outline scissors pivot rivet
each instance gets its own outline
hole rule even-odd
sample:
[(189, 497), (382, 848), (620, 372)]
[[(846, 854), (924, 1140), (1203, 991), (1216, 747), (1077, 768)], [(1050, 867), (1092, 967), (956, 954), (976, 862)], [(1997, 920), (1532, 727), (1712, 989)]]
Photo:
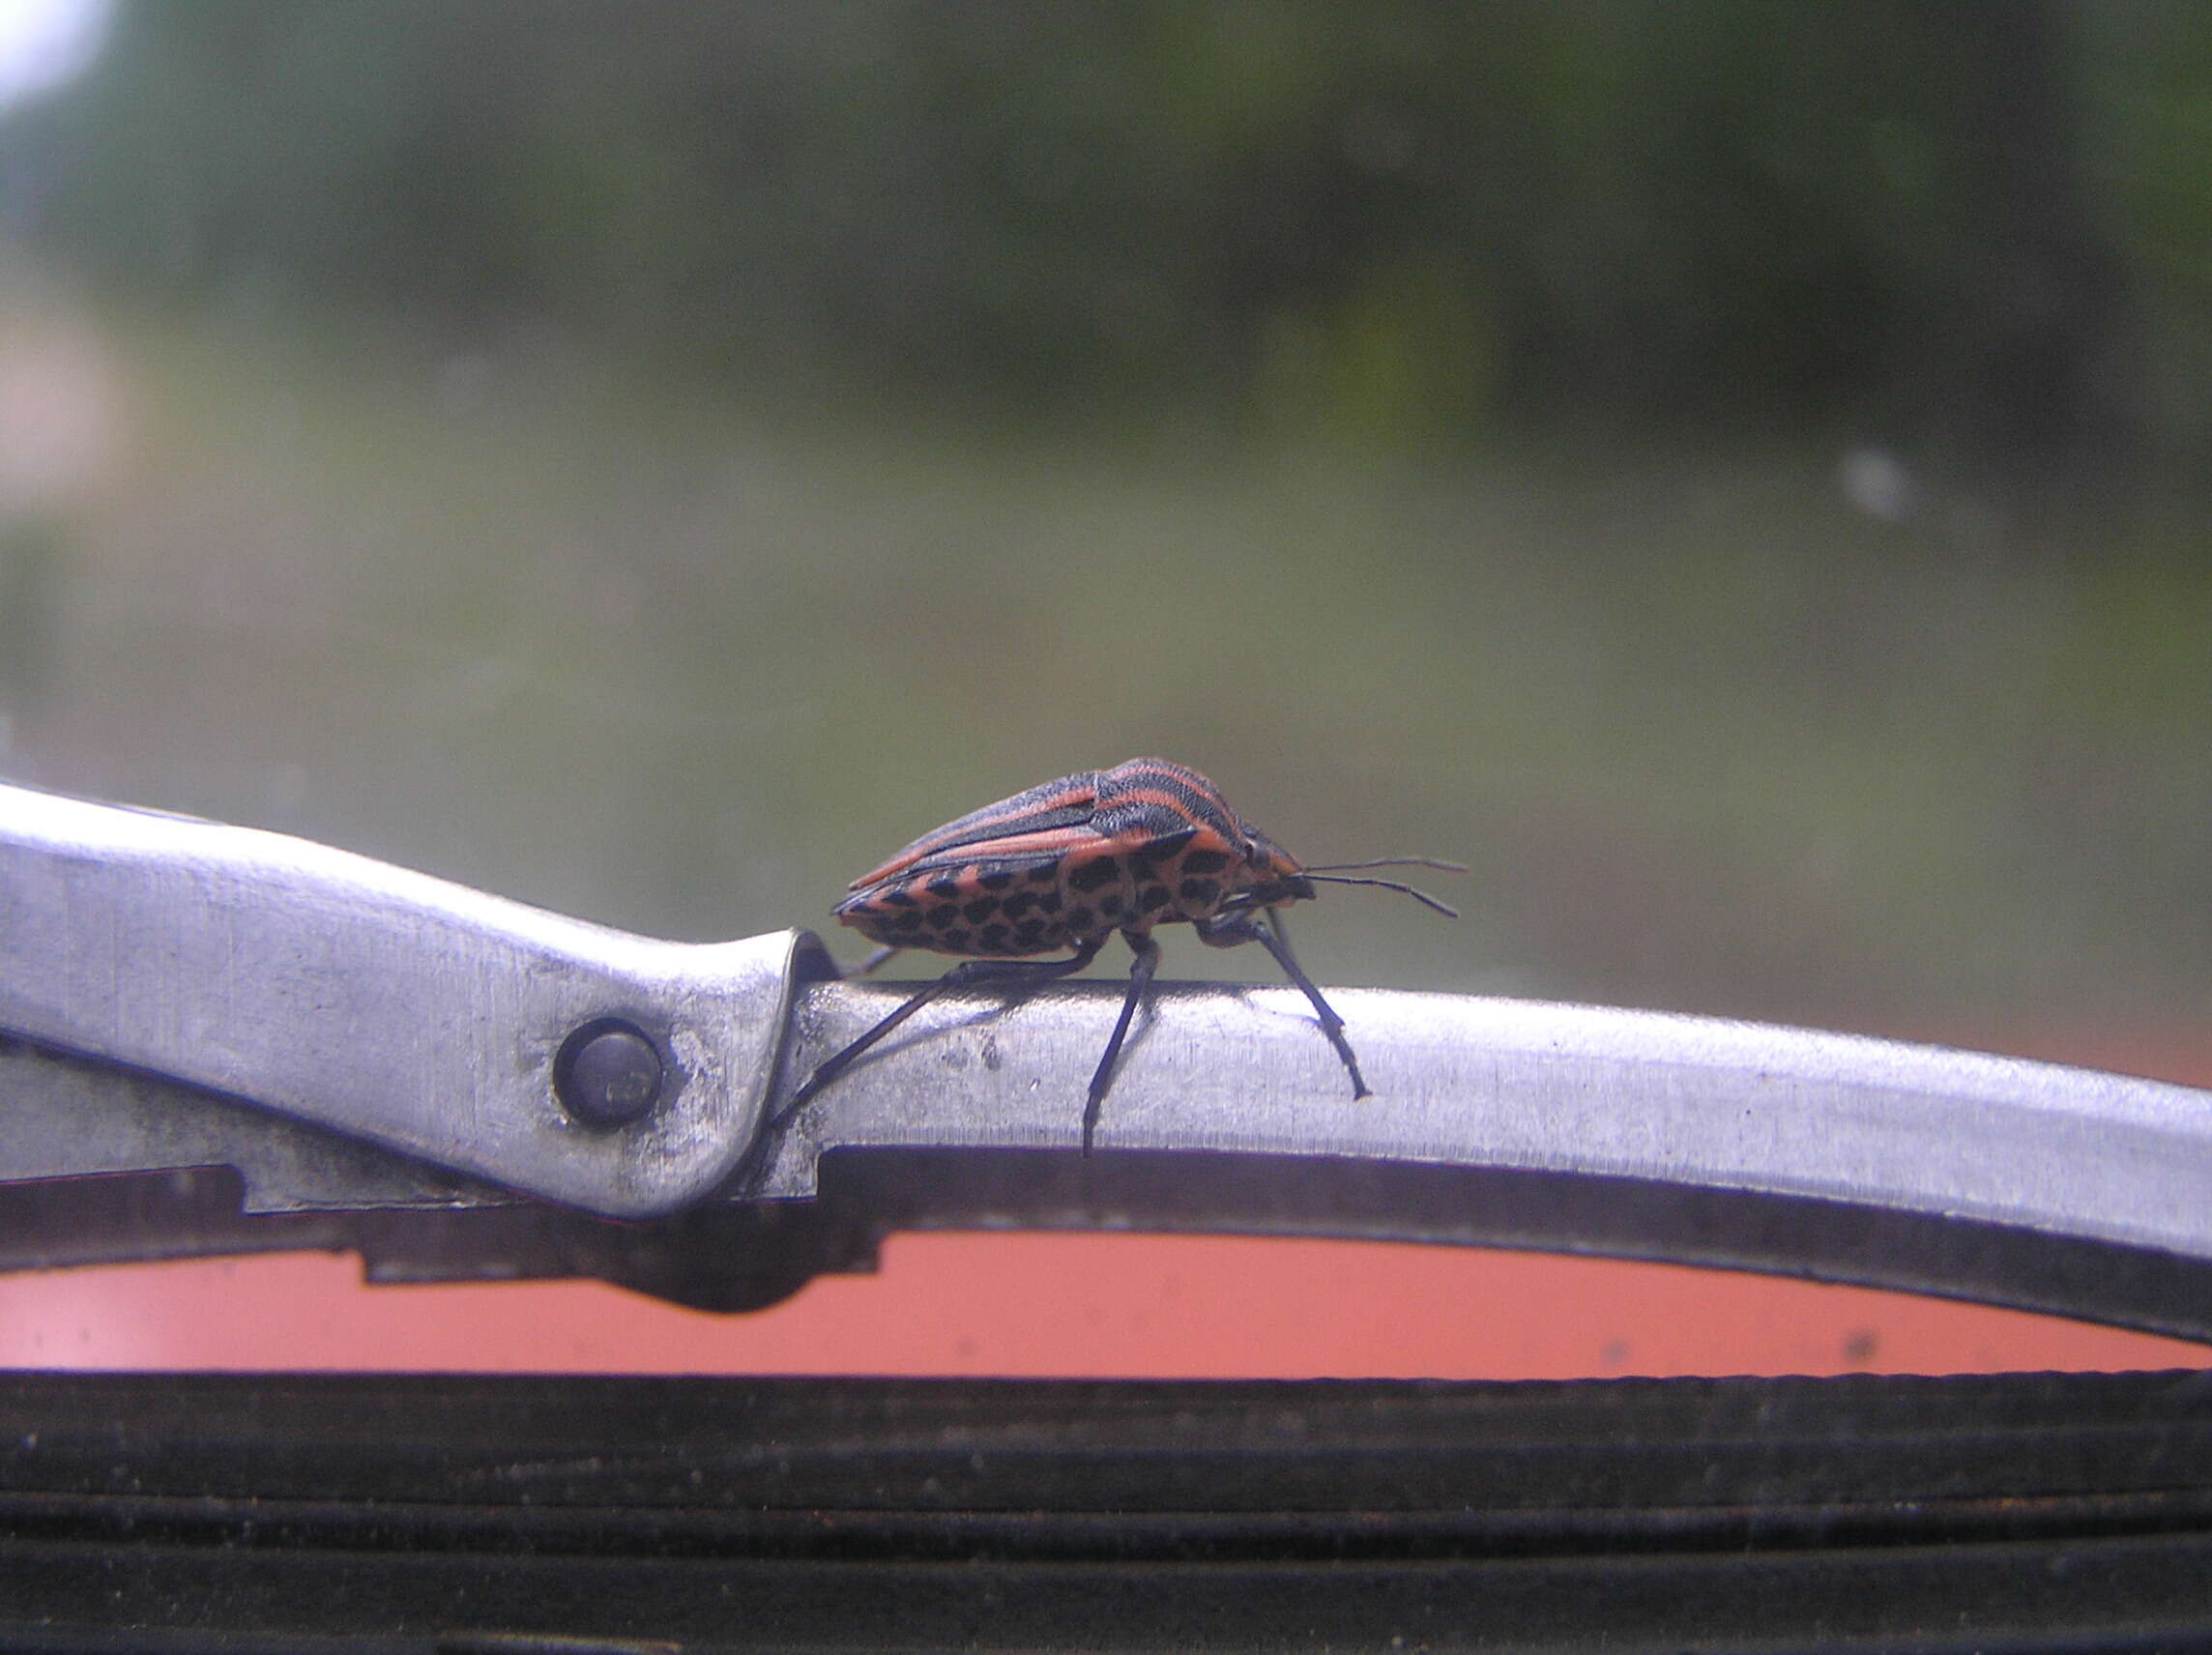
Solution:
[(587, 1125), (611, 1129), (633, 1121), (651, 1110), (660, 1097), (666, 1069), (655, 1044), (632, 1024), (607, 1017), (582, 1026), (568, 1038), (555, 1060), (554, 1079), (556, 1096), (570, 1115)]

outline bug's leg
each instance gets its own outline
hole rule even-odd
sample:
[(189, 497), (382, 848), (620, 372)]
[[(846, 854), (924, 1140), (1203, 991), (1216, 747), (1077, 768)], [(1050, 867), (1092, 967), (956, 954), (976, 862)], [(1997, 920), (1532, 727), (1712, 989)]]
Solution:
[(1127, 990), (1116, 1026), (1093, 1076), (1087, 1096), (1082, 1132), (1082, 1152), (1087, 1157), (1091, 1151), (1093, 1135), (1118, 1060), (1135, 1012), (1152, 977), (1161, 954), (1157, 944), (1149, 933), (1122, 932), (1134, 954)]
[(1193, 925), (1201, 940), (1211, 946), (1228, 947), (1254, 941), (1263, 944), (1313, 1005), (1322, 1028), (1352, 1079), (1355, 1099), (1371, 1095), (1344, 1031), (1344, 1023), (1297, 963), (1286, 944), (1260, 915), (1248, 912), (1218, 915)]
[(902, 950), (899, 946), (886, 944), (874, 949), (845, 975), (849, 979), (869, 976)]
[(867, 1031), (817, 1066), (785, 1106), (767, 1121), (771, 1128), (785, 1125), (857, 1060), (920, 1009), (948, 991), (984, 983), (1003, 981), (1030, 987), (1080, 971), (1092, 960), (1103, 944), (1103, 938), (1077, 944), (1073, 958), (1058, 961), (989, 959), (965, 959), (906, 1001)]

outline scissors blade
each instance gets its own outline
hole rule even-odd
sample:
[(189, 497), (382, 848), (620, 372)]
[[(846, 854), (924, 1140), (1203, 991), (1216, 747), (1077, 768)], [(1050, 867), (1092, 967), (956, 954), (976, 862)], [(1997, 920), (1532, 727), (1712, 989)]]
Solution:
[[(902, 1226), (971, 1223), (1307, 1232), (1507, 1244), (1723, 1264), (1972, 1297), (2212, 1338), (2212, 1092), (2035, 1060), (1809, 1030), (1631, 1009), (1382, 990), (1330, 989), (1375, 1092), (1355, 1100), (1303, 997), (1289, 988), (1161, 984), (1148, 1002), (1112, 1085), (1090, 1161), (1076, 1155), (1086, 1085), (1121, 996), (1102, 984), (1061, 987), (1012, 1003), (985, 993), (945, 997), (821, 1093), (765, 1146), (742, 1187), (751, 1198), (802, 1197), (854, 1178)], [(780, 1109), (798, 1080), (901, 1002), (903, 985), (840, 982), (802, 987), (775, 1096)]]

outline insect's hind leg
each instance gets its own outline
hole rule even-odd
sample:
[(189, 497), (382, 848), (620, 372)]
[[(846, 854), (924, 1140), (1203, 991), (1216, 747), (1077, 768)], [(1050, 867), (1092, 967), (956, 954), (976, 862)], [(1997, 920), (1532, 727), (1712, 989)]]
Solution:
[(856, 1060), (919, 1010), (944, 994), (960, 988), (994, 982), (1034, 986), (1078, 972), (1091, 963), (1103, 944), (1103, 938), (1079, 944), (1069, 960), (965, 959), (910, 998), (868, 1031), (817, 1066), (789, 1100), (767, 1123), (770, 1128), (784, 1126)]
[(1219, 915), (1193, 925), (1201, 940), (1210, 946), (1225, 947), (1255, 941), (1264, 945), (1290, 978), (1314, 1006), (1320, 1025), (1349, 1073), (1355, 1099), (1372, 1095), (1344, 1031), (1345, 1023), (1295, 961), (1287, 944), (1260, 915), (1246, 912)]
[(1151, 980), (1161, 954), (1157, 944), (1150, 934), (1125, 930), (1123, 934), (1134, 953), (1127, 989), (1115, 1028), (1090, 1085), (1082, 1126), (1082, 1153), (1088, 1157), (1091, 1153), (1093, 1136), (1120, 1055), (1136, 1009)]

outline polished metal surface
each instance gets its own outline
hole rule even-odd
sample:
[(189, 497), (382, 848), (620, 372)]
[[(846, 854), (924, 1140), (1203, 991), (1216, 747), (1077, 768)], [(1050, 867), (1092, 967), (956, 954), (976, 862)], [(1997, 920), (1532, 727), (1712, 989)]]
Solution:
[[(730, 1174), (751, 1136), (781, 1029), (798, 932), (709, 946), (645, 942), (297, 838), (0, 787), (0, 1030), (217, 1090), (534, 1195), (627, 1217), (669, 1211), (704, 1198)], [(565, 1040), (584, 1024), (612, 1015), (633, 1021), (661, 1044), (673, 1083), (657, 1108), (628, 1124), (605, 1130), (579, 1122), (554, 1096), (553, 1062)]]
[[(433, 1260), (420, 1247), (387, 1275), (594, 1272), (723, 1308), (764, 1302), (818, 1268), (853, 1267), (888, 1228), (964, 1224), (1328, 1234), (1546, 1247), (1726, 1264), (1918, 1289), (2212, 1338), (2212, 1092), (2057, 1065), (1800, 1030), (1587, 1006), (1332, 988), (1376, 1095), (1355, 1102), (1304, 998), (1291, 988), (1159, 985), (1133, 1029), (1089, 1159), (1079, 1154), (1084, 1090), (1120, 1002), (1119, 984), (1065, 984), (1018, 1000), (983, 991), (946, 996), (869, 1054), (779, 1130), (759, 1127), (814, 1066), (900, 1002), (901, 985), (826, 980), (827, 957), (804, 932), (706, 947), (647, 941), (567, 920), (301, 841), (0, 787), (0, 1029), (35, 1042), (0, 1051), (0, 1181), (203, 1166), (237, 1170), (236, 1212), (330, 1227), (332, 1213), (417, 1207), (351, 1232), (372, 1256), (409, 1254), (407, 1222), (448, 1224)], [(614, 1031), (622, 1061), (566, 1092), (607, 1091), (600, 1107), (565, 1107), (554, 1069)], [(576, 1221), (492, 1222), (521, 1195), (576, 1208)], [(239, 1243), (239, 1220), (199, 1212), (192, 1232), (209, 1250)], [(576, 1229), (591, 1215), (674, 1224)], [(46, 1259), (27, 1242), (0, 1262)]]
[[(1603, 1007), (1370, 990), (1329, 989), (1367, 1068), (1375, 1095), (1354, 1101), (1304, 999), (1293, 989), (1167, 986), (1154, 996), (1132, 1036), (1097, 1132), (1098, 1152), (1160, 1150), (1501, 1168), (1818, 1199), (1944, 1217), (1987, 1220), (2212, 1258), (2212, 1092), (2060, 1065), (1773, 1026)], [(823, 1146), (1071, 1147), (1077, 1142), (1085, 1083), (1120, 992), (1106, 987), (1038, 995), (1010, 1008), (990, 996), (946, 997), (807, 1107), (751, 1187), (760, 1195), (810, 1194), (813, 1158)], [(900, 987), (837, 983), (801, 991), (793, 1071), (844, 1042), (898, 1002)]]

